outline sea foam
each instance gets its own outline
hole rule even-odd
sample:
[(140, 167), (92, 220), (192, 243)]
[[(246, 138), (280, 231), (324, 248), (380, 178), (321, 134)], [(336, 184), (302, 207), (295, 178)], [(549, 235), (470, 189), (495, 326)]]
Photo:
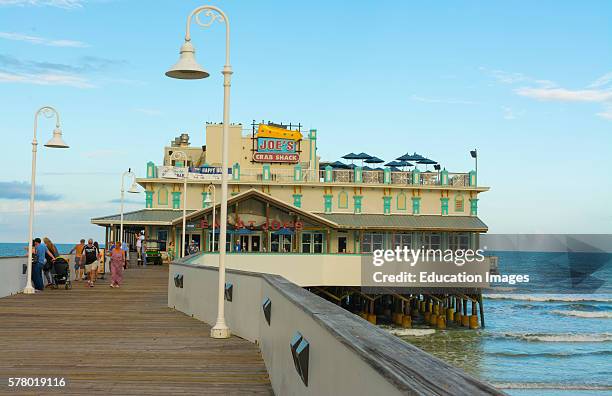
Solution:
[(597, 318), (612, 319), (612, 312), (608, 311), (584, 311), (570, 310), (566, 311), (562, 310), (554, 310), (550, 312), (558, 315), (567, 316), (579, 317), (584, 318)]
[(484, 299), (511, 300), (539, 302), (599, 302), (612, 303), (612, 297), (597, 295), (573, 295), (551, 294), (483, 294)]
[(608, 342), (612, 341), (612, 333), (594, 333), (590, 334), (568, 333), (560, 333), (556, 334), (552, 333), (505, 333), (500, 336), (507, 338), (513, 338), (533, 342)]

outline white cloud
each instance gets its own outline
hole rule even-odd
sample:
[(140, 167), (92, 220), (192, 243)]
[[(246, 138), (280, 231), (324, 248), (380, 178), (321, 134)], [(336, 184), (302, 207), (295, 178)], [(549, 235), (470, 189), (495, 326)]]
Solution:
[(64, 47), (81, 48), (88, 47), (87, 44), (80, 41), (70, 40), (66, 40), (50, 39), (37, 36), (32, 36), (20, 33), (8, 32), (0, 32), (0, 38), (17, 41), (22, 41), (34, 44), (41, 45), (56, 47)]
[(604, 75), (596, 80), (587, 87), (592, 88), (598, 88), (603, 87), (607, 85), (612, 82), (612, 72), (609, 72)]
[(0, 0), (0, 6), (48, 6), (67, 9), (81, 8), (83, 5), (83, 0)]
[(524, 111), (517, 111), (510, 107), (506, 106), (502, 106), (501, 108), (503, 112), (503, 118), (506, 120), (513, 120), (524, 114)]
[(431, 98), (423, 97), (415, 95), (410, 96), (410, 100), (420, 102), (428, 103), (451, 104), (463, 104), (467, 105), (476, 104), (480, 104), (477, 102), (466, 100), (450, 98)]
[(523, 87), (515, 90), (516, 93), (522, 96), (526, 96), (540, 100), (557, 101), (582, 102), (600, 102), (612, 100), (612, 91), (594, 90), (595, 89), (585, 90), (573, 90), (561, 88), (535, 88)]
[(605, 119), (612, 120), (612, 106), (608, 106), (606, 109), (601, 112), (597, 113), (597, 116), (601, 117)]
[(61, 85), (79, 88), (93, 88), (95, 86), (83, 77), (71, 74), (63, 73), (17, 73), (1, 72), (0, 70), (0, 82), (11, 83), (17, 83), (41, 85)]

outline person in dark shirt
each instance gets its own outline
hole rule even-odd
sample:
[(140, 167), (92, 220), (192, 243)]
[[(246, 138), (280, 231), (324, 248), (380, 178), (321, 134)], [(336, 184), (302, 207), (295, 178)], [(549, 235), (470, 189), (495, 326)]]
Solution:
[(100, 258), (100, 252), (97, 246), (95, 246), (93, 241), (90, 237), (87, 244), (83, 249), (83, 255), (80, 263), (85, 263), (85, 270), (89, 275), (86, 287), (94, 287), (94, 284), (97, 277), (98, 262)]

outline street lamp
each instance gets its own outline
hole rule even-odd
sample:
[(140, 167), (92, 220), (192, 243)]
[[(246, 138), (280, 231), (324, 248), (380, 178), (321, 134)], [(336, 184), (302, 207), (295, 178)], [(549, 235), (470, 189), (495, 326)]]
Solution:
[(186, 232), (186, 216), (187, 194), (187, 189), (188, 167), (188, 157), (184, 152), (180, 151), (174, 151), (169, 159), (174, 160), (182, 160), (184, 165), (183, 176), (184, 183), (183, 188), (183, 205), (182, 228), (182, 241), (180, 255), (179, 257), (184, 257), (185, 250)]
[(125, 177), (129, 175), (132, 179), (132, 184), (128, 191), (126, 192), (131, 193), (139, 193), (140, 191), (136, 182), (136, 175), (132, 172), (130, 167), (130, 169), (122, 174), (121, 183), (121, 198), (120, 221), (120, 246), (123, 247), (123, 241), (124, 235), (123, 231), (124, 209), (124, 197), (125, 193), (124, 186)]
[[(216, 189), (215, 185), (211, 183), (208, 187), (207, 189), (209, 193), (206, 197), (205, 202), (207, 205), (212, 203), (212, 237), (211, 252), (214, 252), (215, 234), (216, 215), (215, 211), (216, 207), (215, 202), (216, 204)], [(212, 201), (210, 192), (212, 189)]]
[(34, 213), (35, 191), (36, 161), (37, 145), (37, 131), (38, 117), (41, 113), (47, 118), (56, 117), (56, 127), (53, 132), (53, 137), (43, 146), (51, 148), (70, 148), (62, 139), (62, 132), (60, 126), (60, 117), (58, 112), (53, 107), (45, 106), (36, 111), (34, 121), (34, 130), (32, 144), (32, 159), (31, 182), (31, 187), (29, 211), (29, 234), (28, 243), (29, 247), (28, 251), (27, 276), (26, 285), (24, 289), (24, 294), (34, 294), (35, 290), (32, 285), (32, 264), (33, 248), (32, 244), (33, 236), (33, 223)]
[(470, 153), (471, 157), (475, 159), (475, 175), (476, 173), (475, 182), (475, 186), (477, 186), (478, 174), (478, 157), (477, 150), (475, 147), (475, 149), (470, 151)]
[[(220, 220), (219, 255), (218, 304), (218, 313), (215, 326), (211, 329), (211, 338), (229, 338), (231, 334), (229, 327), (225, 324), (224, 311), (225, 267), (226, 245), (227, 216), (228, 180), (227, 170), (228, 166), (230, 92), (232, 69), (230, 63), (230, 23), (225, 13), (218, 8), (213, 6), (205, 5), (194, 9), (187, 18), (185, 41), (181, 47), (179, 61), (166, 72), (167, 77), (182, 79), (201, 79), (210, 76), (195, 60), (195, 48), (191, 43), (190, 28), (191, 22), (194, 17), (197, 24), (203, 27), (210, 27), (215, 21), (224, 22), (226, 30), (226, 45), (225, 64), (222, 71), (224, 79), (223, 133), (222, 154), (221, 213)], [(200, 14), (204, 11), (204, 17), (210, 18), (205, 22), (200, 21)]]

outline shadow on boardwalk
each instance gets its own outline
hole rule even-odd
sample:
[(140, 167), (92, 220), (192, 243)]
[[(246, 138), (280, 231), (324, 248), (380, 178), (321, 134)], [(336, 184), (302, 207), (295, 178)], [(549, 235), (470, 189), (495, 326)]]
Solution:
[[(168, 270), (165, 266), (126, 270), (122, 289), (110, 289), (108, 279), (99, 281), (94, 289), (86, 288), (82, 282), (73, 282), (73, 290), (47, 290), (35, 295), (17, 295), (0, 299), (0, 394), (132, 394), (144, 395), (161, 394), (169, 395), (188, 394), (273, 394), (263, 361), (256, 346), (237, 337), (226, 340), (214, 340), (209, 337), (210, 326), (167, 307)], [(65, 378), (66, 386), (62, 388), (8, 388), (8, 377)]]

